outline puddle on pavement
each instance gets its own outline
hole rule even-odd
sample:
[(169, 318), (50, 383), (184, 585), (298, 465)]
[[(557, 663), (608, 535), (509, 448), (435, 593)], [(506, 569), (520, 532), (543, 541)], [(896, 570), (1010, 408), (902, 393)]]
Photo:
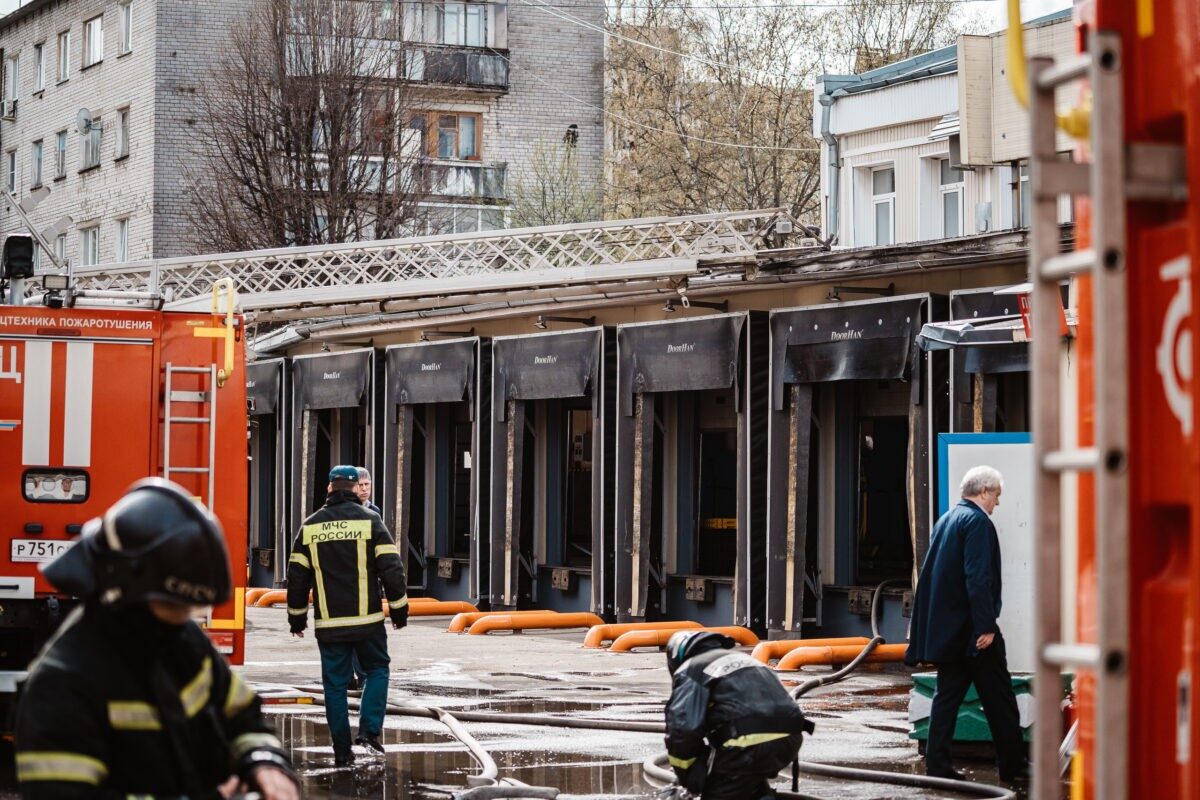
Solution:
[[(306, 796), (317, 798), (378, 798), (382, 800), (443, 800), (467, 787), (468, 776), (479, 772), (478, 764), (456, 739), (442, 733), (386, 727), (380, 739), (389, 752), (380, 758), (360, 754), (354, 768), (334, 769), (327, 726), (321, 718), (307, 714), (283, 713), (271, 716), (301, 775)], [(607, 756), (590, 756), (576, 752), (558, 753), (540, 751), (499, 749), (491, 753), (498, 766), (500, 776), (515, 779), (531, 785), (556, 787), (565, 795), (584, 796), (613, 795), (650, 797), (655, 791), (642, 779), (641, 760), (623, 761)]]

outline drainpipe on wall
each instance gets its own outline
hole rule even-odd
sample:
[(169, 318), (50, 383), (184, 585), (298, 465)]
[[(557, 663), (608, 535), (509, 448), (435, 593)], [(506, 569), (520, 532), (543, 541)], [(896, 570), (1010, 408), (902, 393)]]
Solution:
[(827, 215), (828, 229), (825, 234), (830, 243), (836, 243), (839, 236), (840, 182), (840, 156), (837, 138), (832, 134), (830, 124), (834, 99), (827, 93), (823, 93), (817, 98), (822, 108), (821, 127), (821, 136), (827, 147), (827, 163), (829, 178), (829, 198), (827, 202)]

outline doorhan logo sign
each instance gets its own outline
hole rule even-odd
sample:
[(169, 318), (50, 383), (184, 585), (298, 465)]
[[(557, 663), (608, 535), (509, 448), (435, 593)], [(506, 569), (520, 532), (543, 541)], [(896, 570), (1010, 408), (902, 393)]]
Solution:
[(420, 370), (423, 372), (428, 372), (439, 371), (443, 368), (440, 362), (435, 362), (431, 363), (420, 363)]
[(836, 341), (855, 340), (863, 338), (863, 331), (861, 328), (856, 330), (848, 330), (843, 332), (831, 331), (831, 341)]
[(341, 371), (335, 371), (333, 372), (327, 372), (323, 373), (322, 380), (336, 380), (341, 378)]
[(667, 344), (667, 354), (691, 353), (695, 351), (696, 343), (682, 343), (680, 344)]
[(556, 355), (548, 355), (544, 356), (534, 356), (534, 365), (553, 365), (557, 363), (559, 357)]

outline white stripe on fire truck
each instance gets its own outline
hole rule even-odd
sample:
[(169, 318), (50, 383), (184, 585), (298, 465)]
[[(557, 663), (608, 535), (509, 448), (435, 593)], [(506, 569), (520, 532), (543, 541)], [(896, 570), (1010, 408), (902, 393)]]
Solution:
[(30, 466), (49, 465), (52, 352), (53, 345), (50, 341), (25, 341), (23, 387), (22, 464)]
[(71, 342), (67, 344), (66, 397), (64, 420), (64, 466), (83, 467), (90, 466), (92, 431), (92, 412), (94, 345), (89, 342)]

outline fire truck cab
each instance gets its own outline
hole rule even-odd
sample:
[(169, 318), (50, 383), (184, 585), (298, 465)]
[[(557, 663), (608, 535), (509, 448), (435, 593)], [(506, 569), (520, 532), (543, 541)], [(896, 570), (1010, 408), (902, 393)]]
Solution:
[[(14, 691), (26, 668), (77, 600), (57, 594), (38, 568), (72, 545), (86, 520), (101, 515), (136, 479), (159, 475), (179, 483), (216, 514), (224, 528), (233, 567), (234, 597), (203, 620), (218, 649), (237, 664), (243, 660), (247, 490), (247, 418), (244, 371), (244, 347), (240, 319), (233, 314), (232, 284), (214, 287), (214, 314), (162, 311), (160, 299), (151, 297), (142, 308), (109, 296), (106, 307), (31, 305), (0, 305), (0, 524), (0, 698)], [(218, 288), (225, 288), (223, 313), (218, 314)]]

